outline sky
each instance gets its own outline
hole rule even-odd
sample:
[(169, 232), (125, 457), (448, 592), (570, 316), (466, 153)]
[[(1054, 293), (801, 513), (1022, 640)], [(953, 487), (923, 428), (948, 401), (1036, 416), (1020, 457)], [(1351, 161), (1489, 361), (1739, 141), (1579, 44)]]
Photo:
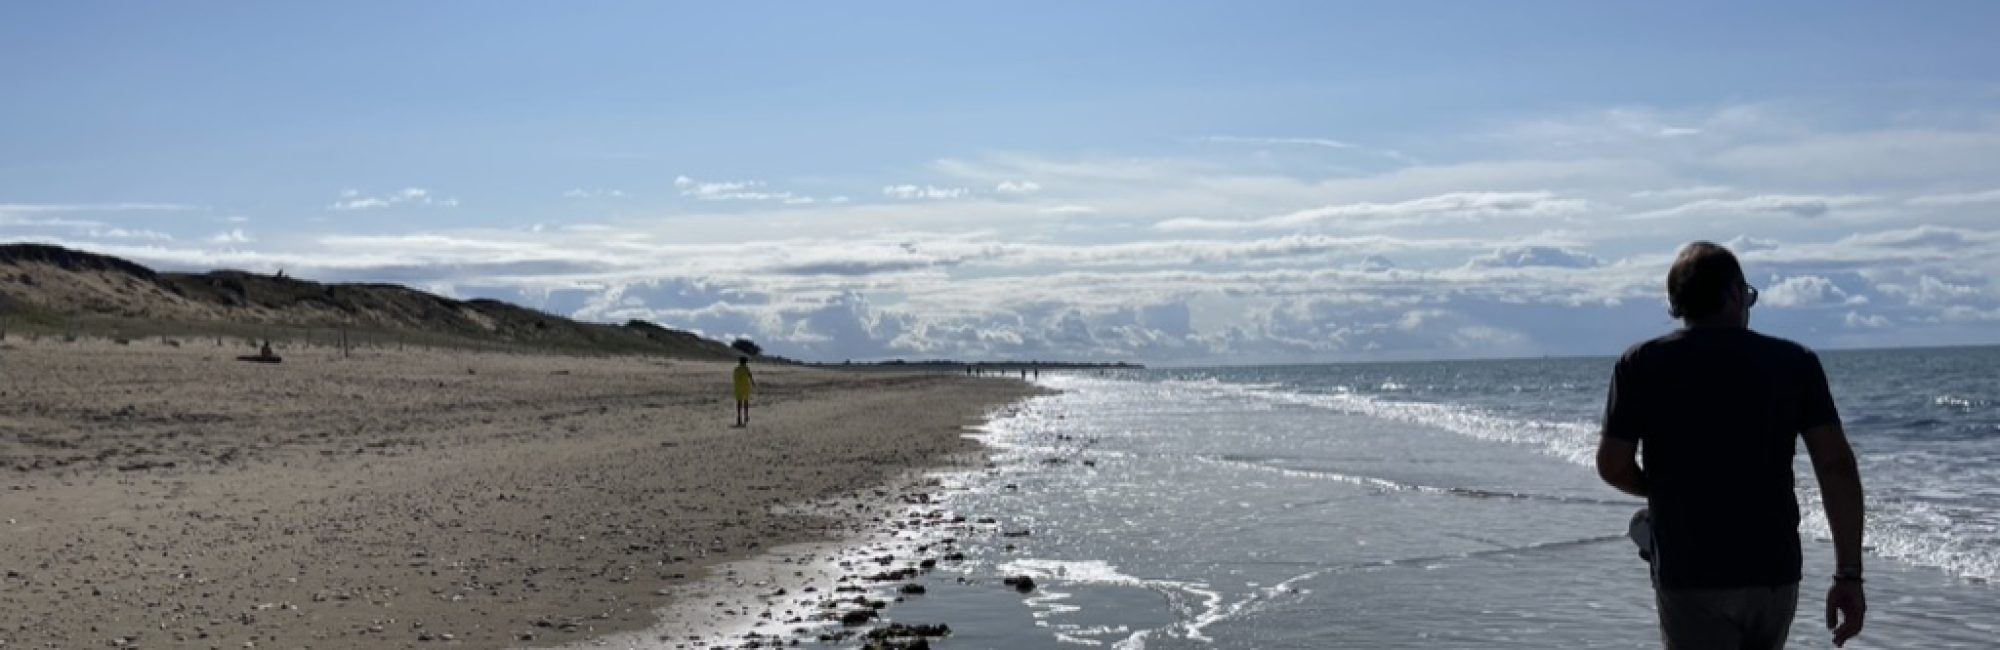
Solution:
[(1704, 238), (1731, 246), (1762, 293), (1752, 326), (1821, 348), (2000, 343), (2000, 67), (2000, 3), (1339, 2), (763, 3), (572, 2), (132, 3), (86, 2), (0, 4), (0, 240), (55, 243), (177, 270), (234, 268), (334, 281), (390, 281), (461, 298), (492, 297), (590, 321), (648, 320), (721, 338), (751, 337), (773, 353), (820, 361), (936, 358), (1122, 360), (1178, 365), (1608, 354), (1674, 327), (1664, 304), (1664, 273), (1679, 245)]

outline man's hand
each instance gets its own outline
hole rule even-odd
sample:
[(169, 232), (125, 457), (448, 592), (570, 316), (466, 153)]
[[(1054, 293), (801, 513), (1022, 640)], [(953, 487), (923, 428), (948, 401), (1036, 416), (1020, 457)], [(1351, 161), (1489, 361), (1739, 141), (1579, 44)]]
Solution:
[(1863, 627), (1863, 619), (1866, 609), (1863, 586), (1861, 582), (1836, 580), (1828, 591), (1826, 610), (1826, 624), (1833, 637), (1833, 643), (1838, 647), (1859, 634)]

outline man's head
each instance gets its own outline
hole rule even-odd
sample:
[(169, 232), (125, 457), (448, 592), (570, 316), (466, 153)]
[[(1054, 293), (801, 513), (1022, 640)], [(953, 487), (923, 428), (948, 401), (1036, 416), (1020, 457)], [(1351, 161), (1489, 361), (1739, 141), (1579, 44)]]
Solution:
[(1749, 308), (1755, 304), (1757, 293), (1747, 283), (1738, 259), (1727, 249), (1711, 242), (1697, 241), (1682, 248), (1668, 275), (1667, 286), (1672, 315), (1689, 323), (1747, 326), (1749, 321)]
[(747, 365), (748, 360), (748, 356), (739, 356), (739, 365)]

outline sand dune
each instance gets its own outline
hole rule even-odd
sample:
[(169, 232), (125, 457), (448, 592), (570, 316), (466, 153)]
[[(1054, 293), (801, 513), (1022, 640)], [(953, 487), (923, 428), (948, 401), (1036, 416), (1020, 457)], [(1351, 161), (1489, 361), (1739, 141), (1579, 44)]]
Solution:
[(772, 506), (862, 490), (913, 468), (943, 463), (973, 448), (958, 433), (989, 408), (1027, 394), (1025, 384), (950, 374), (841, 373), (782, 367), (759, 368), (760, 394), (752, 428), (731, 429), (726, 365), (651, 359), (507, 355), (442, 351), (364, 352), (346, 360), (327, 350), (283, 350), (285, 364), (236, 363), (239, 348), (192, 344), (24, 341), (0, 352), (0, 634), (7, 646), (413, 647), (447, 639), (472, 647), (571, 642), (612, 631), (643, 629), (666, 599), (659, 592), (700, 576), (704, 567), (782, 544), (829, 538), (849, 523), (815, 516), (771, 514)]
[(739, 354), (722, 342), (637, 319), (623, 325), (583, 322), (492, 299), (461, 300), (391, 283), (326, 283), (288, 276), (227, 270), (193, 273), (159, 272), (117, 257), (34, 243), (0, 243), (0, 327), (12, 322), (54, 332), (92, 331), (131, 334), (221, 334), (283, 340), (322, 338), (325, 343), (338, 331), (353, 335), (355, 342), (400, 347), (404, 343), (426, 343), (485, 349), (664, 355), (692, 359), (731, 360)]

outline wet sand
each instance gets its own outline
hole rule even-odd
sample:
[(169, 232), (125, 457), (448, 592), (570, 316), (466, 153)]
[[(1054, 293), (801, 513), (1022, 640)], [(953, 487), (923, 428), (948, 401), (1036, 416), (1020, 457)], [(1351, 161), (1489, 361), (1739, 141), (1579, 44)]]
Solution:
[[(571, 644), (616, 633), (660, 630), (656, 609), (705, 606), (672, 600), (721, 563), (747, 560), (777, 546), (836, 540), (877, 523), (906, 496), (884, 486), (917, 470), (976, 458), (962, 431), (992, 409), (1029, 393), (1025, 383), (948, 374), (851, 373), (762, 366), (752, 427), (732, 429), (727, 365), (634, 358), (590, 358), (415, 350), (364, 350), (347, 359), (328, 349), (280, 349), (284, 364), (235, 362), (246, 350), (205, 340), (66, 343), (12, 339), (0, 354), (0, 637), (6, 647), (423, 647), (440, 643), (479, 647)], [(851, 512), (783, 506), (859, 496)]]

